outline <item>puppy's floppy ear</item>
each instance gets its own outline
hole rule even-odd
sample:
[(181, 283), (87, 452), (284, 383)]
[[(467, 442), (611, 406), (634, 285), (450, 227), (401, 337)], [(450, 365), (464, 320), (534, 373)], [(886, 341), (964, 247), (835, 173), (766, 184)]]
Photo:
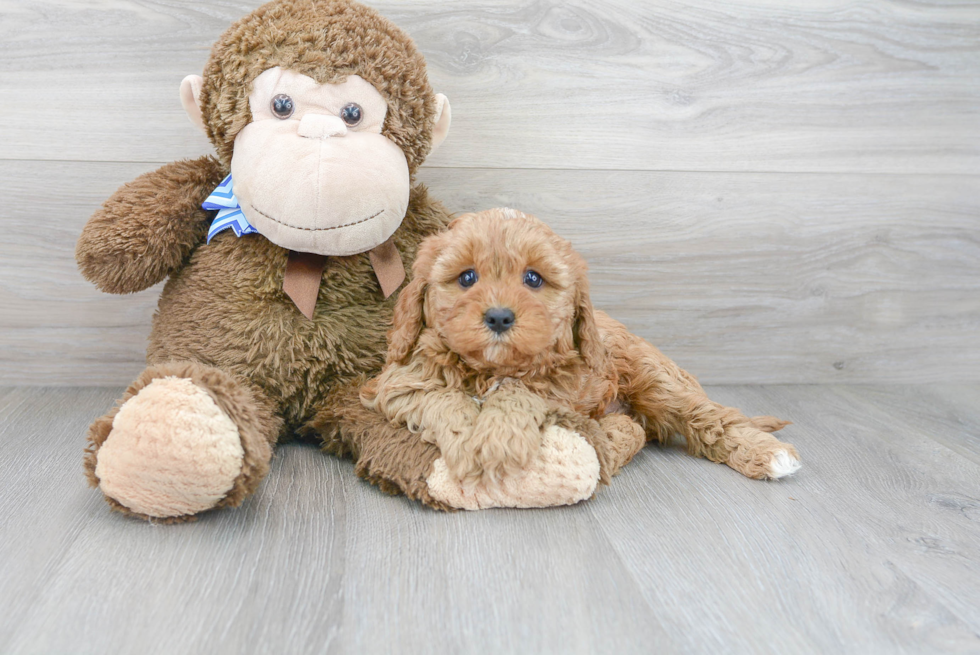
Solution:
[(575, 303), (575, 314), (573, 330), (575, 346), (588, 367), (596, 374), (602, 378), (610, 363), (608, 354), (602, 342), (595, 319), (593, 306), (590, 299), (587, 279), (583, 276), (578, 282)]
[(401, 291), (394, 310), (393, 324), (388, 336), (388, 342), (387, 364), (399, 364), (405, 362), (413, 349), (422, 329), (425, 288), (426, 284), (424, 277), (417, 276)]
[(442, 243), (442, 234), (427, 237), (420, 245), (417, 256), (412, 268), (414, 278), (400, 293), (394, 310), (393, 323), (388, 335), (388, 351), (386, 360), (388, 364), (405, 362), (414, 348), (423, 327), (424, 301), (428, 277), (438, 249), (438, 244)]

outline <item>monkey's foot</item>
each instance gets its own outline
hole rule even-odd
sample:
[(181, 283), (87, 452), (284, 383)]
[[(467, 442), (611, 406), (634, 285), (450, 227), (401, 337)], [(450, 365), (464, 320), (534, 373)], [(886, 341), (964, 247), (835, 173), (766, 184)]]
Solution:
[(101, 490), (109, 500), (134, 513), (153, 518), (169, 518), (193, 515), (214, 507), (232, 491), (243, 467), (244, 450), (237, 425), (217, 404), (208, 392), (187, 378), (164, 377), (154, 379), (121, 406), (112, 421), (111, 431), (96, 453), (95, 475)]
[(483, 482), (471, 488), (465, 487), (450, 474), (444, 460), (440, 458), (435, 461), (432, 472), (427, 479), (428, 492), (433, 498), (452, 507), (470, 510), (499, 507), (532, 508), (574, 504), (592, 496), (599, 480), (600, 467), (596, 452), (581, 435), (564, 428), (553, 426), (543, 432), (541, 447), (533, 460), (520, 472), (495, 484)]

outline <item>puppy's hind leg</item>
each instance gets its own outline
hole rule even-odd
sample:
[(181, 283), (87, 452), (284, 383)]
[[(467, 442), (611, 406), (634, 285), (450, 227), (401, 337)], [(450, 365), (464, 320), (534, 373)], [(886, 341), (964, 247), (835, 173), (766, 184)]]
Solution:
[(618, 474), (621, 468), (631, 461), (634, 456), (642, 449), (646, 441), (644, 428), (628, 416), (614, 413), (602, 417), (598, 421), (605, 439), (609, 453), (608, 466), (610, 476)]
[(779, 429), (788, 423), (772, 417), (747, 417), (738, 410), (711, 401), (696, 380), (648, 343), (628, 333), (616, 340), (621, 347), (616, 354), (620, 362), (621, 383), (624, 393), (636, 414), (652, 437), (665, 442), (675, 431), (686, 439), (688, 452), (726, 465), (751, 478), (778, 479), (795, 473), (801, 467), (799, 455), (792, 445), (780, 441), (768, 433)]
[(709, 400), (703, 395), (692, 402), (689, 412), (680, 416), (677, 430), (686, 438), (689, 453), (724, 463), (748, 477), (778, 479), (795, 473), (801, 466), (799, 455), (793, 446), (780, 441), (767, 432), (760, 430), (736, 409), (722, 406)]

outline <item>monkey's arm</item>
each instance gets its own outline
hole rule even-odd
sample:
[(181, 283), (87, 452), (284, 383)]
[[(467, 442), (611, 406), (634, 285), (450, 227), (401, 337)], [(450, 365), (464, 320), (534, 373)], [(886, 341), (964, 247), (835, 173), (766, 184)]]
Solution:
[(76, 246), (76, 260), (83, 275), (103, 291), (120, 294), (141, 291), (159, 282), (178, 269), (193, 249), (207, 234), (209, 213), (201, 208), (201, 204), (226, 175), (215, 158), (208, 156), (197, 159), (174, 162), (139, 177), (117, 190), (88, 221)]

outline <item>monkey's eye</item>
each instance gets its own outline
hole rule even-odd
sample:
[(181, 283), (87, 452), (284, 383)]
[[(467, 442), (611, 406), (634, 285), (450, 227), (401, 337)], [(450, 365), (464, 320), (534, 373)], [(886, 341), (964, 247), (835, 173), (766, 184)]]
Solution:
[(544, 281), (542, 277), (536, 271), (528, 270), (524, 276), (524, 284), (531, 288), (537, 289), (543, 285)]
[(295, 108), (294, 103), (290, 96), (283, 94), (279, 94), (274, 97), (271, 102), (271, 111), (276, 117), (283, 120), (289, 118), (294, 112)]
[(360, 105), (353, 103), (349, 103), (341, 109), (340, 116), (344, 122), (349, 127), (353, 127), (359, 124), (363, 118), (363, 111)]
[(478, 278), (476, 271), (472, 269), (468, 269), (460, 274), (458, 277), (458, 281), (461, 287), (468, 288), (472, 286), (477, 282)]

